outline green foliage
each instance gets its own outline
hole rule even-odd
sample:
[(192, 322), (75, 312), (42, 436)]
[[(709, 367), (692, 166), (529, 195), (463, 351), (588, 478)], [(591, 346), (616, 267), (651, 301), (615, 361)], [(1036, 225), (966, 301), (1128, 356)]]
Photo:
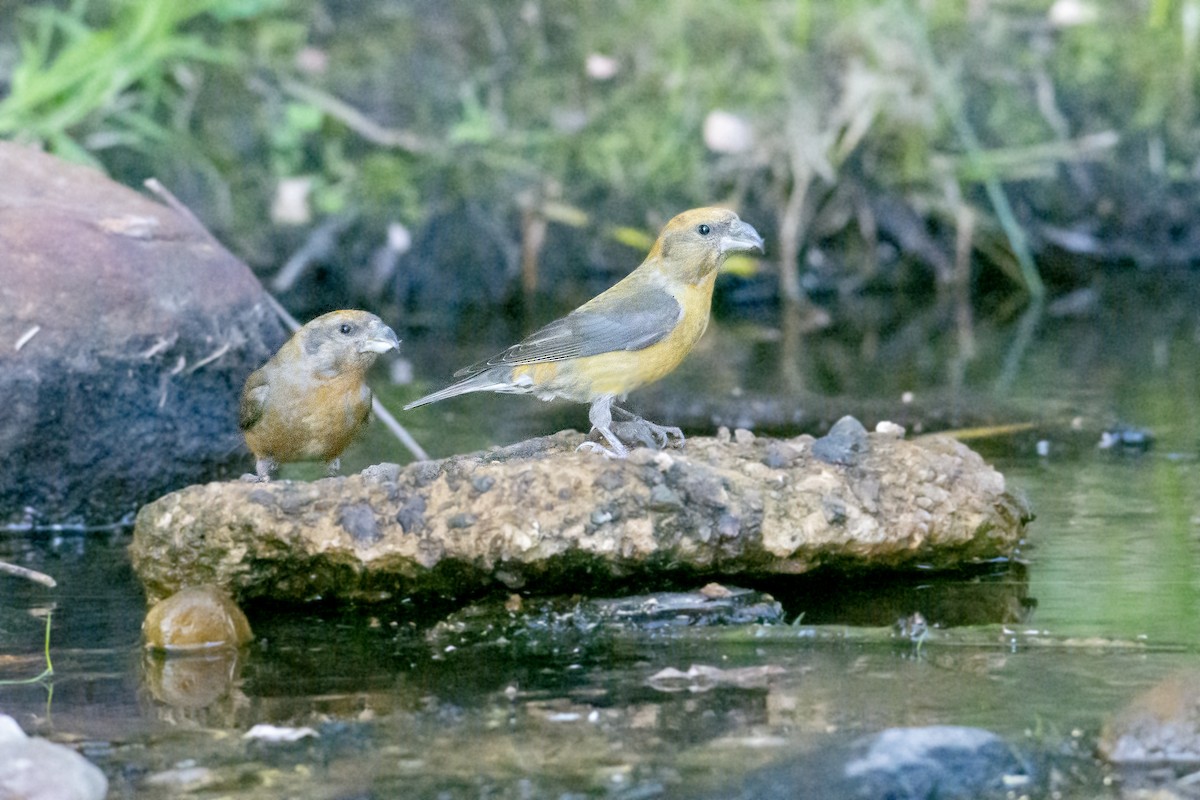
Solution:
[[(540, 197), (590, 210), (608, 205), (627, 209), (615, 224), (643, 224), (688, 205), (732, 199), (777, 209), (777, 223), (797, 225), (798, 249), (843, 182), (903, 197), (932, 219), (953, 220), (955, 203), (971, 203), (990, 221), (1007, 183), (1051, 181), (1064, 161), (1113, 158), (1115, 131), (1160, 142), (1168, 176), (1192, 181), (1200, 151), (1195, 99), (1200, 31), (1198, 0), (1080, 1), (1093, 20), (1053, 23), (1044, 2), (1017, 0), (989, 6), (986, 15), (953, 0), (826, 3), (674, 0), (657, 3), (566, 3), (547, 0), (453, 1), (431, 5), (392, 1), (337, 6), (277, 0), (195, 0), (188, 3), (76, 0), (66, 8), (37, 4), (20, 13), (19, 58), (0, 108), (0, 135), (39, 142), (69, 157), (120, 166), (119, 150), (154, 153), (159, 171), (209, 174), (214, 193), (230, 197), (217, 224), (236, 227), (235, 235), (263, 237), (261, 222), (279, 180), (300, 177), (310, 181), (315, 212), (397, 217), (412, 225), (465, 199), (509, 221), (519, 197)], [(744, 119), (755, 135), (749, 151), (716, 153), (703, 140), (705, 120), (717, 109)], [(325, 60), (321, 66), (301, 66), (304, 54)]]
[(227, 47), (209, 45), (200, 35), (183, 31), (191, 21), (208, 14), (225, 21), (243, 17), (270, 3), (244, 0), (195, 0), (186, 3), (122, 1), (104, 9), (112, 14), (105, 26), (88, 26), (90, 4), (85, 0), (75, 0), (65, 12), (50, 6), (33, 6), (22, 15), (23, 25), (20, 40), (20, 60), (10, 79), (11, 92), (0, 104), (0, 135), (42, 143), (65, 157), (95, 163), (94, 153), (117, 144), (139, 146), (171, 139), (168, 122), (173, 105), (181, 93), (181, 72), (200, 64), (233, 65), (237, 54)]

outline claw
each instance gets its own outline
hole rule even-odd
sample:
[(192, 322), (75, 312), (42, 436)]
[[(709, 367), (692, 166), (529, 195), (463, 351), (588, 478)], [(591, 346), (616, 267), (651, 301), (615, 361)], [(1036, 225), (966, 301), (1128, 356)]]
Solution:
[(660, 449), (666, 447), (670, 442), (672, 438), (677, 439), (679, 446), (683, 445), (685, 438), (681, 429), (675, 426), (664, 426), (653, 423), (625, 409), (613, 405), (612, 411), (617, 412), (628, 420), (626, 424), (638, 429), (638, 436), (644, 440), (648, 434), (650, 438)]
[(608, 458), (621, 459), (626, 456), (609, 449), (597, 442), (589, 440), (584, 442), (577, 447), (576, 451), (586, 451), (598, 453)]
[(277, 468), (278, 464), (274, 459), (268, 458), (258, 458), (256, 462), (254, 475), (243, 475), (241, 480), (252, 480), (265, 483), (270, 481), (271, 472)]
[(685, 438), (680, 428), (673, 426), (661, 426), (643, 419), (641, 421), (650, 431), (655, 440), (661, 448), (667, 446), (671, 438), (677, 439), (680, 446), (684, 444)]

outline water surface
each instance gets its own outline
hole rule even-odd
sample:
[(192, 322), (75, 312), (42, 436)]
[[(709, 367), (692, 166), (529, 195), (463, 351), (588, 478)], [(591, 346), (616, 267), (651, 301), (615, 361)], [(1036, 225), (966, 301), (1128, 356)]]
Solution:
[[(1044, 319), (1008, 377), (1002, 375), (1015, 329), (978, 330), (981, 357), (957, 372), (948, 365), (952, 349), (935, 330), (923, 355), (861, 350), (863, 367), (838, 373), (827, 366), (849, 347), (842, 332), (808, 337), (801, 377), (806, 398), (835, 386), (847, 407), (905, 410), (904, 391), (947, 398), (962, 418), (1036, 423), (1031, 432), (973, 440), (1038, 512), (1018, 567), (997, 564), (971, 575), (849, 579), (826, 575), (771, 587), (796, 626), (600, 631), (584, 637), (462, 640), (429, 627), (452, 609), (250, 609), (258, 639), (239, 660), (174, 670), (144, 658), (138, 646), (143, 597), (127, 563), (127, 532), (4, 534), (0, 557), (49, 572), (61, 582), (55, 590), (0, 577), (0, 678), (17, 679), (40, 672), (45, 612), (52, 610), (54, 678), (45, 685), (0, 686), (0, 708), (30, 731), (77, 744), (109, 774), (113, 797), (392, 797), (683, 797), (719, 786), (762, 764), (818, 755), (833, 744), (892, 726), (942, 723), (981, 726), (1020, 741), (1049, 743), (1086, 767), (1064, 796), (1090, 797), (1109, 793), (1089, 755), (1103, 722), (1132, 695), (1195, 661), (1200, 645), (1200, 493), (1197, 462), (1200, 330), (1189, 302), (1182, 301), (1082, 319)], [(587, 420), (583, 410), (515, 397), (473, 397), (404, 418), (436, 454), (500, 444)], [(708, 334), (709, 343), (646, 402), (680, 393), (736, 391), (739, 384), (781, 394), (778, 345), (761, 339), (759, 328), (724, 322)], [(649, 679), (665, 667), (687, 670), (693, 663), (716, 667), (749, 680), (668, 689)], [(1156, 436), (1148, 451), (1098, 449), (1098, 431), (1117, 422), (1140, 427)], [(259, 722), (312, 727), (320, 736), (285, 746), (246, 741), (241, 734)], [(406, 345), (421, 374), (453, 371), (436, 341), (418, 337)], [(897, 617), (920, 610), (935, 628), (919, 647), (886, 627)], [(379, 435), (347, 459), (350, 469), (380, 458), (402, 459), (395, 444)], [(391, 407), (427, 386), (385, 389)], [(452, 363), (467, 363), (495, 341), (467, 347)]]

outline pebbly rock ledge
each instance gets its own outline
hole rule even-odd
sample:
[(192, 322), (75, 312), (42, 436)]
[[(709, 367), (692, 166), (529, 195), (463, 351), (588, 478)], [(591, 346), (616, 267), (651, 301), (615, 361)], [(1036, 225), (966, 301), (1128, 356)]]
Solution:
[(824, 564), (853, 568), (950, 568), (1013, 553), (1031, 516), (1026, 505), (1006, 491), (1004, 477), (967, 447), (945, 436), (907, 441), (892, 433), (864, 433), (841, 463), (830, 463), (828, 438), (761, 439), (748, 432), (691, 438), (683, 450), (635, 449), (624, 462), (576, 451), (582, 435), (569, 431), (500, 449), (407, 465), (380, 464), (355, 475), (311, 482), (211, 483), (172, 492), (140, 509), (130, 550), (150, 603), (192, 584), (217, 584), (241, 599), (298, 602), (320, 599), (373, 601), (425, 594), (466, 597), (497, 589), (575, 593), (622, 584), (642, 586), (666, 576), (762, 576), (803, 573)]

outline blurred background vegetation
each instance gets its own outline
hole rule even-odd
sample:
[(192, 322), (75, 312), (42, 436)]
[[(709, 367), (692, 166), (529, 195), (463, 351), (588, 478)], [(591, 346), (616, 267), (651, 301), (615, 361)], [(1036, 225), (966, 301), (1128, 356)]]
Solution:
[(187, 204), (302, 318), (334, 306), (369, 306), (410, 330), (452, 328), (480, 309), (561, 310), (598, 291), (636, 264), (660, 224), (681, 209), (709, 203), (731, 203), (768, 238), (767, 259), (735, 264), (719, 293), (720, 311), (765, 315), (796, 308), (801, 327), (826, 322), (810, 298), (889, 294), (901, 308), (946, 297), (961, 330), (973, 314), (1008, 320), (1044, 296), (1069, 308), (1103, 272), (1191, 266), (1200, 256), (1200, 227), (1194, 226), (1200, 158), (1197, 94), (1200, 0), (941, 0), (570, 2), (566, 0), (193, 0), (189, 3), (75, 0), (70, 2), (0, 3), (0, 134), (96, 165), (130, 186), (156, 176)]

